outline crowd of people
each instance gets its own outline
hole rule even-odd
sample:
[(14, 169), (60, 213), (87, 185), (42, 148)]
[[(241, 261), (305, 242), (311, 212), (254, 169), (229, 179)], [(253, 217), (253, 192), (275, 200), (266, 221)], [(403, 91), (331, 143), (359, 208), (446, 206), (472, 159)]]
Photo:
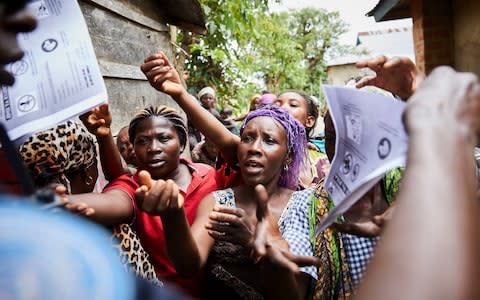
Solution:
[[(195, 96), (188, 93), (174, 67), (163, 52), (148, 56), (140, 67), (153, 89), (170, 96), (186, 114), (187, 120), (176, 110), (165, 105), (149, 106), (135, 113), (129, 124), (121, 128), (115, 139), (111, 129), (112, 116), (106, 103), (81, 116), (32, 135), (17, 150), (37, 190), (52, 190), (61, 210), (59, 218), (41, 205), (8, 195), (8, 181), (1, 182), (0, 215), (5, 216), (0, 223), (0, 294), (21, 300), (26, 295), (43, 299), (48, 288), (48, 299), (96, 297), (86, 292), (96, 291), (106, 299), (395, 299), (475, 299), (480, 296), (478, 269), (480, 242), (477, 193), (478, 187), (474, 151), (480, 132), (480, 85), (475, 74), (457, 72), (449, 67), (439, 67), (426, 77), (409, 59), (381, 57), (358, 62), (356, 67), (372, 69), (376, 74), (358, 80), (355, 87), (376, 86), (407, 102), (403, 120), (410, 139), (406, 168), (391, 170), (335, 223), (319, 234), (316, 229), (334, 206), (323, 183), (335, 154), (336, 130), (329, 112), (320, 117), (317, 99), (301, 91), (293, 90), (252, 96), (250, 113), (235, 119), (229, 106), (217, 112), (214, 88), (206, 87)], [(26, 1), (1, 1), (0, 6), (0, 85), (13, 85), (14, 78), (5, 65), (21, 58), (23, 54), (16, 41), (16, 34), (34, 30), (35, 20), (25, 9)], [(318, 120), (323, 120), (325, 127), (325, 150), (317, 146), (310, 138)], [(35, 222), (42, 222), (46, 248), (35, 236), (39, 232)], [(80, 235), (86, 251), (77, 251), (78, 241), (61, 237)], [(12, 244), (32, 248), (12, 257)], [(39, 284), (51, 274), (58, 275), (58, 283)], [(25, 281), (25, 271), (43, 279)], [(98, 174), (109, 182), (98, 190)], [(74, 272), (79, 284), (68, 281), (68, 272)], [(67, 287), (75, 286), (80, 292), (66, 294)], [(29, 220), (11, 217), (12, 213), (28, 216)], [(11, 234), (16, 227), (23, 229), (20, 235)], [(51, 266), (40, 264), (41, 260), (51, 260)], [(11, 261), (21, 262), (19, 271)], [(90, 280), (80, 277), (88, 272)], [(73, 267), (67, 262), (77, 259)]]

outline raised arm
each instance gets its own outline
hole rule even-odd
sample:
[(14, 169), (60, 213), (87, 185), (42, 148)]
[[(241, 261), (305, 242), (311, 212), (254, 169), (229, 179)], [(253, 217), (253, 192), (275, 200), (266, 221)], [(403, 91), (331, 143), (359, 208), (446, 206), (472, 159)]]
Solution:
[(153, 215), (159, 215), (162, 220), (168, 256), (178, 273), (184, 276), (191, 276), (197, 273), (205, 264), (214, 241), (208, 234), (204, 226), (207, 222), (209, 213), (213, 210), (214, 202), (213, 197), (209, 196), (203, 199), (197, 210), (195, 221), (190, 228), (184, 212), (183, 205), (184, 200), (175, 183), (171, 180), (152, 180), (149, 173), (145, 171), (140, 171), (139, 176), (142, 186), (137, 190), (136, 197), (141, 209)]
[(362, 60), (356, 63), (356, 68), (368, 68), (374, 71), (377, 74), (366, 76), (359, 81), (355, 87), (359, 88), (370, 85), (378, 87), (393, 93), (401, 98), (401, 99), (406, 100), (414, 93), (423, 80), (425, 76), (408, 57), (396, 57), (388, 58), (383, 55), (373, 59)]
[(144, 65), (142, 63), (141, 70), (146, 76), (150, 83), (154, 88), (171, 96), (185, 112), (190, 122), (208, 138), (214, 143), (227, 161), (231, 164), (236, 164), (236, 151), (239, 141), (239, 137), (233, 134), (214, 116), (202, 107), (196, 99), (188, 93), (181, 83), (178, 73), (168, 60), (164, 53), (160, 52), (145, 59)]
[(124, 174), (129, 172), (128, 168), (123, 164), (122, 158), (119, 152), (112, 135), (110, 125), (111, 127), (112, 118), (108, 104), (104, 104), (93, 109), (80, 117), (80, 118), (89, 132), (95, 135), (97, 139), (99, 147), (99, 153), (101, 165), (106, 179), (108, 180), (112, 180)]
[(359, 290), (358, 299), (479, 299), (480, 234), (478, 207), (475, 192), (476, 185), (473, 158), (473, 151), (480, 129), (480, 89), (478, 81), (473, 74), (457, 73), (446, 66), (434, 70), (409, 101), (405, 114), (406, 128), (410, 135), (407, 165), (402, 185), (397, 198), (396, 212), (386, 229)]

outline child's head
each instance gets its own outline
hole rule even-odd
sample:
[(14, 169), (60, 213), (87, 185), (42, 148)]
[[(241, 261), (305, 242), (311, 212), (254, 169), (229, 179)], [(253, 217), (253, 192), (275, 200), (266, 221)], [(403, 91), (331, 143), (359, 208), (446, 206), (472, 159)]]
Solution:
[(278, 96), (274, 103), (280, 107), (284, 108), (286, 110), (297, 120), (306, 128), (306, 133), (308, 136), (315, 126), (319, 114), (318, 109), (318, 105), (314, 99), (310, 96), (303, 92), (294, 90), (287, 90), (278, 95)]

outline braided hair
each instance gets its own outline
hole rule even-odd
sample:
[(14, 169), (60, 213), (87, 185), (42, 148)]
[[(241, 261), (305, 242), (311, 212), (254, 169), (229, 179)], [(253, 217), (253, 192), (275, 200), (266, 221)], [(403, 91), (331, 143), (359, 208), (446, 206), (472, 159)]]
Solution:
[(287, 168), (282, 168), (278, 184), (279, 186), (294, 189), (298, 187), (300, 170), (306, 167), (307, 143), (305, 129), (303, 125), (291, 116), (289, 112), (275, 105), (267, 105), (249, 113), (246, 118), (240, 129), (240, 135), (242, 134), (245, 127), (253, 118), (265, 116), (271, 117), (285, 129), (287, 137), (287, 151), (291, 158), (291, 162), (287, 164)]
[(137, 128), (139, 123), (147, 119), (154, 117), (162, 117), (169, 121), (173, 126), (176, 131), (179, 138), (181, 146), (184, 147), (187, 141), (188, 132), (186, 124), (183, 118), (177, 113), (175, 109), (162, 105), (158, 106), (150, 106), (136, 113), (129, 125), (129, 131), (128, 129), (130, 143), (134, 144), (136, 133)]

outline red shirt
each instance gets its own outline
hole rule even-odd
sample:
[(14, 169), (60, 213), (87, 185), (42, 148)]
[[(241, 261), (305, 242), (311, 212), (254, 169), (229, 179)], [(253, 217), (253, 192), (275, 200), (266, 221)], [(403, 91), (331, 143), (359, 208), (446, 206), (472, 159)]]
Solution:
[[(195, 276), (186, 278), (179, 275), (171, 263), (168, 259), (165, 245), (162, 221), (160, 217), (151, 215), (143, 211), (138, 208), (135, 200), (135, 191), (139, 186), (136, 175), (124, 175), (112, 181), (104, 190), (104, 192), (113, 189), (119, 189), (129, 194), (133, 202), (136, 216), (135, 223), (135, 228), (138, 235), (144, 248), (148, 254), (159, 278), (178, 285), (191, 295), (198, 297), (204, 293), (201, 291), (202, 285), (203, 273), (201, 272)], [(189, 167), (192, 176), (192, 180), (186, 192), (180, 191), (185, 200), (184, 205), (184, 209), (189, 225), (192, 225), (195, 219), (198, 206), (203, 198), (212, 192), (224, 188), (225, 180), (222, 175), (217, 173), (213, 168), (204, 164), (193, 163), (181, 157), (181, 162)]]

